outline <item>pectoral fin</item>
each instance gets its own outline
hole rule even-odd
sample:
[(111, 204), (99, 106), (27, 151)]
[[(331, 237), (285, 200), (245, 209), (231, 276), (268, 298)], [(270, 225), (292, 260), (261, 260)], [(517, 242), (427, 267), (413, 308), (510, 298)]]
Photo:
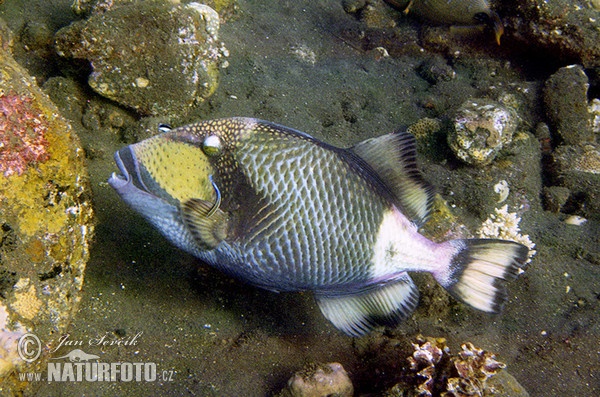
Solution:
[(207, 250), (215, 248), (219, 243), (227, 237), (228, 224), (229, 220), (227, 214), (210, 202), (195, 198), (184, 201), (181, 207), (182, 218), (185, 224), (200, 246)]
[(357, 337), (365, 334), (377, 326), (383, 325), (394, 326), (407, 318), (417, 306), (419, 293), (411, 278), (405, 272), (392, 280), (382, 283), (368, 285), (356, 291), (317, 291), (315, 295), (319, 306), (324, 316), (334, 324), (338, 329), (351, 336)]

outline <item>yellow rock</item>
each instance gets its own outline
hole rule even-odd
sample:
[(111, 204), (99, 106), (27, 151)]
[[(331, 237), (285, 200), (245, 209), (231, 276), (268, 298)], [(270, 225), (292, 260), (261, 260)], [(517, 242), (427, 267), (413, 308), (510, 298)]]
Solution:
[(39, 300), (36, 293), (36, 289), (34, 285), (30, 285), (28, 290), (21, 292), (17, 292), (14, 294), (15, 298), (15, 302), (11, 306), (15, 311), (19, 315), (28, 320), (32, 320), (39, 313), (42, 303), (40, 299)]
[(0, 390), (2, 395), (29, 394), (26, 390), (27, 385), (18, 381), (18, 373), (39, 369), (45, 360), (44, 354), (32, 363), (24, 362), (16, 352), (18, 337), (28, 332), (36, 335), (43, 345), (51, 345), (55, 336), (64, 333), (78, 302), (89, 252), (89, 243), (93, 229), (89, 181), (83, 152), (76, 134), (51, 101), (41, 90), (23, 68), (17, 64), (9, 53), (0, 48), (0, 107), (4, 110), (0, 121), (0, 210), (0, 255), (2, 259), (0, 278), (0, 293), (4, 298), (0, 305)]

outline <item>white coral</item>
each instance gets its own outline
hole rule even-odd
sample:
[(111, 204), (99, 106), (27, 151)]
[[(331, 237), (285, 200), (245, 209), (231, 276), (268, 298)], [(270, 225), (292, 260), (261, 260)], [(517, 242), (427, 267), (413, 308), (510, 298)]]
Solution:
[(490, 214), (488, 218), (482, 224), (478, 232), (478, 236), (481, 238), (496, 238), (515, 241), (521, 243), (529, 248), (529, 257), (530, 261), (536, 252), (533, 248), (536, 246), (531, 240), (528, 235), (521, 235), (519, 225), (521, 218), (515, 213), (508, 212), (508, 205), (504, 205), (503, 207), (495, 209), (495, 214)]
[(596, 98), (594, 98), (591, 102), (589, 106), (589, 111), (591, 115), (592, 122), (592, 126), (593, 132), (597, 134), (600, 133), (600, 99)]
[(17, 327), (17, 331), (11, 331), (8, 329), (9, 315), (6, 307), (0, 303), (0, 381), (14, 371), (16, 367), (23, 364), (23, 361), (18, 353), (18, 342), (20, 337), (25, 334), (25, 331)]

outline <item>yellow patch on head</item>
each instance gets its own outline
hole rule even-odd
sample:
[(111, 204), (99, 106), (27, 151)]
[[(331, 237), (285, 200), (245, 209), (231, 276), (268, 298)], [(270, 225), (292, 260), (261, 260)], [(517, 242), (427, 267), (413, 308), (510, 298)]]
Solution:
[(208, 158), (200, 148), (182, 142), (170, 141), (160, 135), (133, 145), (135, 155), (139, 161), (153, 177), (156, 183), (172, 197), (182, 202), (192, 198), (198, 198), (204, 200), (212, 200), (215, 193), (208, 177), (214, 172)]

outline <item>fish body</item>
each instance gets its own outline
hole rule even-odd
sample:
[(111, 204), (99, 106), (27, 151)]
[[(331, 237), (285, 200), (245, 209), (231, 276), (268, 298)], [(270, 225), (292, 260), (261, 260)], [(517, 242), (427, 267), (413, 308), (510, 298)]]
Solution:
[(490, 8), (489, 0), (385, 0), (390, 4), (403, 10), (407, 14), (414, 14), (423, 19), (439, 24), (467, 26), (484, 24), (490, 26), (494, 31), (496, 41), (500, 45), (500, 39), (504, 32), (504, 28), (501, 20), (498, 14)]
[(489, 14), (491, 10), (487, 0), (413, 0), (412, 5), (408, 6), (408, 12), (413, 12), (422, 17), (440, 23), (462, 25), (468, 25), (477, 23), (477, 14)]
[(347, 149), (334, 147), (293, 129), (250, 118), (231, 118), (202, 122), (175, 129), (117, 151), (115, 158), (122, 175), (113, 174), (109, 182), (127, 203), (157, 227), (172, 243), (227, 273), (259, 287), (276, 291), (313, 290), (322, 313), (337, 327), (349, 335), (359, 336), (379, 325), (395, 325), (411, 313), (418, 303), (418, 291), (407, 272), (416, 271), (430, 272), (453, 295), (479, 309), (490, 312), (498, 312), (507, 296), (501, 280), (514, 277), (527, 258), (528, 249), (517, 243), (499, 240), (452, 240), (438, 245), (418, 233), (418, 227), (427, 218), (433, 191), (416, 170), (415, 139), (408, 133), (393, 133), (365, 141)]

